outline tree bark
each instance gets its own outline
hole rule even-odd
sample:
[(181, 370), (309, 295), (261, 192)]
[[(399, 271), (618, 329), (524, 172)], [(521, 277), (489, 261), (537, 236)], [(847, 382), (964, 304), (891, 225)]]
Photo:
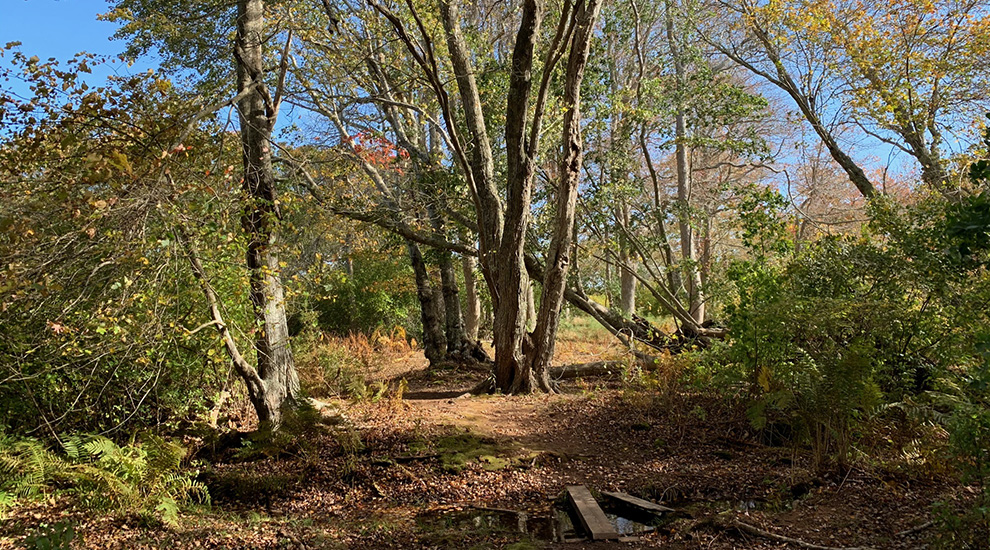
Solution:
[(691, 180), (689, 154), (687, 144), (686, 114), (683, 105), (683, 96), (687, 93), (683, 58), (675, 36), (672, 9), (672, 2), (668, 0), (666, 8), (666, 37), (673, 61), (677, 91), (677, 110), (675, 114), (675, 157), (677, 188), (678, 213), (682, 258), (689, 301), (689, 311), (696, 324), (701, 325), (705, 318), (705, 303), (702, 288), (702, 283), (691, 218)]
[(526, 292), (526, 330), (530, 331), (534, 328), (537, 321), (536, 301), (533, 281), (526, 275), (524, 284)]
[(537, 325), (533, 333), (533, 349), (526, 358), (538, 387), (544, 391), (553, 391), (548, 375), (560, 320), (560, 312), (566, 287), (567, 273), (570, 263), (572, 230), (574, 226), (577, 194), (583, 158), (583, 144), (581, 130), (580, 87), (587, 64), (592, 36), (601, 5), (601, 0), (580, 1), (574, 8), (574, 27), (569, 50), (570, 55), (565, 75), (564, 98), (563, 106), (565, 110), (562, 135), (562, 156), (559, 173), (560, 181), (557, 187), (554, 229), (547, 257), (547, 265), (544, 274)]
[(443, 293), (445, 317), (445, 328), (448, 353), (464, 349), (468, 341), (465, 332), (458, 285), (452, 257), (450, 251), (438, 250), (440, 256), (441, 286)]
[(621, 200), (619, 206), (620, 221), (623, 225), (624, 229), (621, 233), (618, 240), (619, 248), (620, 278), (620, 293), (619, 308), (624, 317), (631, 318), (636, 314), (636, 302), (635, 297), (637, 280), (632, 270), (632, 257), (627, 235), (630, 229), (630, 216), (629, 205), (625, 200)]
[[(504, 208), (494, 180), (494, 162), (481, 102), (470, 54), (460, 27), (460, 18), (457, 0), (440, 0), (441, 16), (454, 75), (464, 112), (464, 123), (470, 135), (472, 146), (469, 166), (464, 167), (473, 185), (471, 189), (478, 217), (479, 231), (479, 262), (489, 288), (493, 290), (495, 254), (502, 237), (504, 218)], [(451, 136), (457, 136), (450, 112), (445, 112)]]
[(447, 344), (444, 332), (439, 301), (431, 283), (428, 270), (418, 245), (410, 240), (406, 241), (407, 250), (415, 276), (417, 294), (420, 304), (423, 335), (424, 354), (432, 366), (436, 366), (446, 358)]
[[(479, 220), (479, 259), (491, 295), (494, 309), (495, 389), (506, 393), (525, 393), (537, 389), (550, 390), (545, 371), (549, 357), (543, 348), (536, 348), (539, 359), (535, 363), (523, 357), (525, 329), (525, 283), (524, 247), (541, 126), (553, 68), (570, 45), (569, 64), (582, 70), (587, 58), (587, 46), (598, 10), (599, 0), (592, 0), (593, 9), (587, 9), (582, 0), (578, 3), (581, 13), (592, 16), (571, 23), (571, 4), (567, 1), (544, 64), (543, 78), (534, 105), (530, 106), (535, 48), (545, 7), (544, 0), (523, 0), (521, 17), (513, 48), (506, 106), (505, 131), (507, 193), (503, 210), (493, 178), (493, 161), (479, 95), (471, 66), (471, 56), (461, 32), (456, 0), (441, 1), (441, 15), (450, 56), (473, 149), (470, 163), (461, 162), (467, 174)], [(542, 320), (545, 341), (552, 342), (561, 301), (559, 297), (548, 303), (544, 295), (536, 330), (540, 332)], [(561, 261), (566, 265), (569, 247), (558, 244), (554, 268), (550, 269), (551, 290), (563, 284), (553, 279), (566, 274), (566, 269), (558, 271)], [(578, 138), (575, 158), (573, 131), (566, 137), (566, 167), (580, 166), (579, 124), (574, 123)], [(447, 106), (444, 115), (456, 148), (460, 147), (456, 126)], [(442, 104), (447, 96), (436, 74), (432, 74), (434, 85)], [(569, 242), (568, 210), (566, 206), (560, 213), (568, 230), (558, 241)], [(415, 56), (416, 47), (406, 36), (406, 46)], [(573, 117), (577, 107), (575, 103), (566, 116)], [(535, 366), (540, 375), (535, 378), (531, 369)], [(581, 36), (580, 40), (572, 41), (572, 34)], [(576, 74), (569, 65), (568, 74)], [(573, 224), (572, 207), (569, 218)]]
[(465, 336), (472, 342), (477, 342), (481, 316), (481, 304), (476, 282), (475, 272), (476, 262), (475, 258), (467, 255), (462, 255), (462, 266), (464, 282), (464, 294), (465, 298), (464, 319), (464, 328)]
[(495, 384), (497, 389), (506, 393), (528, 393), (534, 389), (534, 380), (522, 356), (526, 322), (526, 296), (523, 252), (529, 217), (534, 169), (531, 145), (527, 139), (527, 123), (532, 85), (532, 72), (535, 48), (545, 7), (543, 0), (523, 0), (522, 15), (512, 54), (505, 122), (507, 185), (506, 209), (501, 240), (496, 254), (497, 268), (493, 298), (494, 310)]
[[(435, 250), (438, 258), (438, 265), (440, 270), (441, 286), (443, 300), (444, 326), (447, 352), (454, 352), (464, 349), (467, 342), (465, 337), (464, 326), (456, 275), (451, 252), (447, 249), (439, 248)], [(428, 205), (427, 209), (434, 232), (438, 238), (446, 240), (448, 236), (443, 218), (435, 206)], [(435, 201), (442, 202), (442, 197), (433, 197)]]
[(240, 0), (237, 5), (237, 29), (234, 52), (237, 71), (238, 93), (253, 88), (253, 92), (245, 95), (238, 103), (244, 172), (243, 187), (246, 199), (242, 224), (248, 236), (247, 263), (251, 288), (250, 295), (257, 324), (255, 346), (257, 357), (257, 372), (262, 381), (261, 398), (254, 404), (261, 426), (277, 429), (284, 409), (293, 406), (299, 391), (299, 383), (290, 346), (284, 295), (276, 246), (279, 214), (276, 202), (275, 184), (270, 143), (272, 130), (277, 116), (277, 103), (273, 101), (263, 81), (264, 2), (260, 0)]

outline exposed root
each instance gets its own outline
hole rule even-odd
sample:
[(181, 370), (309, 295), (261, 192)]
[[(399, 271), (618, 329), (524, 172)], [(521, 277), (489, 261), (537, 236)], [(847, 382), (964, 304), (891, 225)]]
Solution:
[(728, 527), (734, 528), (741, 532), (775, 541), (794, 545), (812, 550), (874, 550), (869, 547), (835, 547), (819, 545), (807, 542), (782, 535), (775, 534), (752, 525), (737, 520), (733, 520), (728, 523)]
[(481, 381), (469, 391), (470, 394), (477, 395), (491, 394), (495, 392), (496, 387), (494, 374), (489, 374)]

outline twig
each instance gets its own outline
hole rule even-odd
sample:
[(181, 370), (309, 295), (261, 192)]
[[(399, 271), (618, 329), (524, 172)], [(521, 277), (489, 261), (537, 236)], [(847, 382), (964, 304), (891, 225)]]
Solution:
[(935, 522), (930, 520), (919, 525), (900, 532), (896, 533), (896, 536), (901, 537), (907, 536), (913, 534), (923, 531), (933, 526)]
[(868, 547), (834, 547), (818, 545), (781, 535), (775, 534), (737, 520), (733, 520), (729, 525), (743, 532), (776, 541), (795, 545), (813, 550), (873, 550)]

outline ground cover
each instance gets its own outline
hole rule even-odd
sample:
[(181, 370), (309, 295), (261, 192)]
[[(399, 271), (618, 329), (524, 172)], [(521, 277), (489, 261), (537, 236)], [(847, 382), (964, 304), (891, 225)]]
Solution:
[[(876, 446), (847, 473), (812, 473), (806, 449), (776, 445), (751, 427), (739, 402), (675, 385), (640, 384), (628, 373), (593, 379), (561, 381), (561, 394), (532, 396), (474, 396), (465, 394), (485, 373), (484, 367), (453, 366), (430, 372), (422, 359), (411, 353), (374, 374), (390, 389), (377, 400), (324, 401), (327, 425), (319, 424), (272, 452), (249, 442), (216, 458), (199, 477), (209, 486), (213, 504), (184, 513), (180, 527), (169, 528), (138, 518), (102, 517), (74, 506), (70, 497), (18, 508), (0, 527), (0, 548), (14, 548), (69, 527), (76, 546), (90, 548), (516, 548), (691, 548), (724, 549), (790, 548), (794, 545), (745, 530), (742, 525), (823, 547), (920, 548), (931, 539), (932, 504), (966, 496), (953, 477), (905, 454), (896, 434), (876, 434)], [(549, 521), (566, 485), (583, 484), (597, 491), (622, 491), (676, 508), (677, 514), (635, 543), (553, 543)], [(619, 352), (608, 341), (562, 342), (558, 362), (574, 362), (615, 357)], [(526, 532), (520, 532), (517, 512), (526, 513)]]

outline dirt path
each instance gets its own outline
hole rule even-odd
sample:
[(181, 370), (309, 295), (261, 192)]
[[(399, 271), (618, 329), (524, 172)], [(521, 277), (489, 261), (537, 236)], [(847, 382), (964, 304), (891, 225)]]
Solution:
[[(405, 419), (425, 431), (454, 428), (520, 446), (519, 453), (542, 452), (539, 480), (532, 479), (531, 471), (502, 473), (496, 480), (472, 484), (492, 483), (474, 502), (494, 506), (529, 505), (540, 498), (515, 500), (519, 494), (541, 493), (545, 508), (567, 484), (586, 484), (597, 490), (622, 490), (685, 510), (685, 518), (667, 531), (653, 533), (641, 544), (614, 547), (725, 548), (785, 548), (789, 545), (727, 527), (730, 521), (741, 521), (772, 533), (833, 547), (905, 548), (925, 535), (924, 530), (905, 536), (897, 535), (930, 521), (932, 503), (952, 491), (950, 479), (857, 467), (843, 478), (811, 475), (805, 453), (798, 449), (761, 445), (741, 409), (706, 396), (686, 394), (668, 395), (624, 390), (617, 379), (565, 384), (563, 394), (548, 396), (465, 396), (471, 384), (439, 386), (413, 382), (403, 403)], [(588, 548), (610, 547), (599, 543)], [(581, 548), (562, 544), (559, 548)]]

